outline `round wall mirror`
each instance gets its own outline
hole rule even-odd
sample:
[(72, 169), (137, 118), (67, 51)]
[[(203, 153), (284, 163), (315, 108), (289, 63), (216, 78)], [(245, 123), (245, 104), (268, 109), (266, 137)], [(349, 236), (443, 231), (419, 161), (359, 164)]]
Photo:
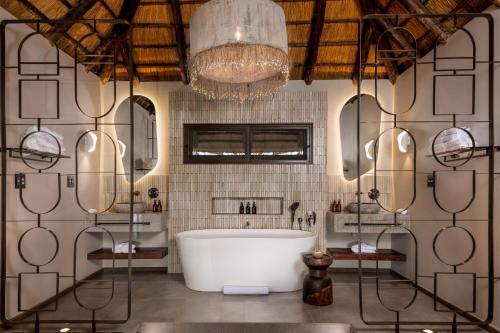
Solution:
[[(374, 156), (374, 143), (380, 133), (380, 129), (381, 111), (377, 105), (375, 97), (363, 93), (359, 98), (361, 102), (360, 115), (360, 176), (372, 169)], [(356, 95), (349, 100), (344, 106), (340, 115), (340, 127), (343, 169), (344, 178), (349, 181), (354, 180), (358, 177), (357, 158), (357, 110), (358, 96)]]
[(134, 177), (134, 181), (137, 181), (150, 172), (156, 166), (158, 159), (157, 137), (155, 107), (151, 100), (146, 97), (140, 95), (136, 95), (132, 97), (133, 102), (134, 122), (134, 154), (133, 158), (134, 162), (132, 166), (130, 164), (131, 141), (130, 134), (130, 126), (126, 125), (131, 123), (130, 114), (130, 98), (128, 98), (121, 103), (116, 112), (115, 118), (117, 137), (117, 150), (122, 160), (125, 176), (129, 182), (133, 171)]

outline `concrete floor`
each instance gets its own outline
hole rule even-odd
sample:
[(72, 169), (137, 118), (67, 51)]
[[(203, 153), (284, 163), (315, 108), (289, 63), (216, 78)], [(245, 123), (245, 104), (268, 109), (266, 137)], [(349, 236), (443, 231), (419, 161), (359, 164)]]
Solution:
[[(182, 274), (148, 273), (134, 273), (132, 292), (132, 315), (126, 324), (118, 326), (98, 325), (98, 331), (115, 331), (128, 332), (139, 331), (143, 333), (144, 329), (137, 329), (141, 323), (292, 323), (328, 323), (351, 324), (355, 332), (393, 332), (393, 326), (368, 326), (363, 323), (359, 314), (357, 275), (350, 273), (335, 273), (330, 275), (334, 283), (334, 304), (324, 307), (318, 307), (302, 303), (301, 291), (288, 293), (273, 293), (268, 296), (225, 296), (220, 293), (205, 293), (193, 291), (185, 287)], [(433, 311), (433, 299), (419, 292), (415, 304), (401, 314), (400, 320), (426, 321), (451, 321), (451, 314)], [(109, 305), (97, 312), (96, 319), (119, 319), (125, 317), (127, 305), (127, 286), (125, 276), (119, 276), (115, 284), (115, 294)], [(375, 286), (373, 279), (367, 279), (364, 288), (363, 306), (366, 320), (378, 321), (395, 319), (395, 315), (383, 307), (377, 298)], [(75, 301), (73, 294), (69, 293), (59, 300), (57, 312), (41, 313), (41, 319), (91, 319), (91, 313), (80, 308)], [(96, 281), (80, 287), (77, 294), (83, 304), (89, 306), (104, 305), (103, 298), (109, 297), (109, 282), (105, 282), (107, 275), (101, 275)], [(380, 297), (390, 306), (402, 306), (412, 297), (413, 289), (406, 284), (386, 283)], [(46, 327), (46, 331), (57, 332), (60, 327), (71, 327), (71, 333), (87, 331), (91, 328), (86, 325), (61, 325)], [(410, 327), (406, 332), (422, 332), (422, 328), (433, 328), (435, 332), (451, 332), (451, 328), (428, 325)], [(164, 325), (150, 326), (147, 332), (173, 332)], [(461, 328), (459, 332), (483, 332), (475, 327)], [(22, 326), (14, 330), (18, 332), (23, 331)], [(193, 332), (204, 333), (194, 327)], [(182, 332), (191, 332), (183, 326)], [(330, 332), (330, 328), (319, 331)], [(458, 321), (466, 321), (460, 317)], [(316, 330), (306, 330), (312, 333)]]

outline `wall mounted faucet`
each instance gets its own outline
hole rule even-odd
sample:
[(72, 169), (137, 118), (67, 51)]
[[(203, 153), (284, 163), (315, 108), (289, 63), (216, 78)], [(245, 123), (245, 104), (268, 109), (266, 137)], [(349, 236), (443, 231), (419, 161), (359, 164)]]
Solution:
[(313, 211), (308, 211), (306, 215), (306, 222), (309, 227), (316, 224), (316, 213)]

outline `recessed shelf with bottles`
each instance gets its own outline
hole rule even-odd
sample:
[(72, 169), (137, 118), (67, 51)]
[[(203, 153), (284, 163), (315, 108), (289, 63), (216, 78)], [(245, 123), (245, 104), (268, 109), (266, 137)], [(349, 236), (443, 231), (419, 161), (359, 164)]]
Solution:
[[(247, 216), (258, 215), (283, 215), (283, 197), (250, 197), (212, 197), (212, 215), (243, 215)], [(255, 202), (256, 213), (251, 213)], [(243, 214), (240, 213), (242, 203), (244, 210)], [(248, 207), (249, 205), (249, 214), (247, 211)]]

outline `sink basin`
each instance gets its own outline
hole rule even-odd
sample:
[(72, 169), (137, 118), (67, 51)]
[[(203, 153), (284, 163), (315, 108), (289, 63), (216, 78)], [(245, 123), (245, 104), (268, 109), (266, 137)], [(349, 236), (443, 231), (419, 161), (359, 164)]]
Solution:
[[(129, 213), (130, 211), (130, 203), (123, 202), (121, 203), (115, 203), (113, 207), (116, 212), (121, 213)], [(144, 212), (146, 208), (146, 204), (143, 202), (135, 202), (133, 205), (133, 212), (136, 213), (142, 213)]]
[[(379, 213), (380, 209), (380, 206), (376, 203), (361, 203), (360, 206), (360, 213), (363, 214), (375, 214)], [(358, 211), (358, 203), (356, 202), (352, 202), (347, 205), (346, 210), (350, 213), (357, 213)]]

